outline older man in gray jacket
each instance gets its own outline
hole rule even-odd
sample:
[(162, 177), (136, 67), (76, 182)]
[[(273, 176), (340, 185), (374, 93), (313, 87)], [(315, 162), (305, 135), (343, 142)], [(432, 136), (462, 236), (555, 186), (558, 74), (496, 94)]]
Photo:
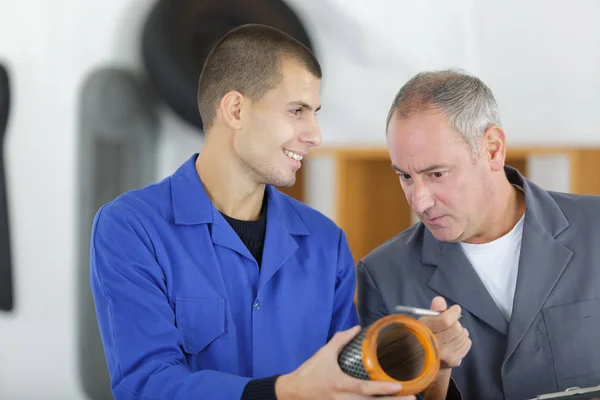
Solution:
[(441, 344), (442, 364), (438, 381), (447, 383), (451, 376), (465, 400), (520, 400), (533, 398), (542, 393), (561, 391), (574, 386), (584, 387), (600, 385), (600, 197), (557, 193), (544, 190), (505, 164), (506, 140), (492, 91), (477, 78), (455, 70), (419, 73), (403, 87), (394, 100), (387, 120), (387, 139), (391, 160), (409, 204), (421, 221), (376, 249), (358, 263), (358, 303), (361, 322), (367, 324), (394, 311), (396, 305), (430, 307), (442, 312), (440, 316), (423, 319), (435, 332)]

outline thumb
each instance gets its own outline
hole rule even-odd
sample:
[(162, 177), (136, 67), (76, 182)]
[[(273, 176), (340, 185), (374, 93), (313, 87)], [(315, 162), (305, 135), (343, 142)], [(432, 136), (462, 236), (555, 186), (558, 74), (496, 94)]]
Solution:
[(339, 354), (345, 345), (349, 343), (360, 331), (361, 327), (357, 325), (347, 330), (338, 332), (333, 336), (327, 345), (329, 347), (337, 353), (335, 354)]
[(446, 311), (447, 307), (447, 304), (444, 298), (440, 296), (437, 296), (432, 300), (430, 309), (434, 311), (442, 312)]

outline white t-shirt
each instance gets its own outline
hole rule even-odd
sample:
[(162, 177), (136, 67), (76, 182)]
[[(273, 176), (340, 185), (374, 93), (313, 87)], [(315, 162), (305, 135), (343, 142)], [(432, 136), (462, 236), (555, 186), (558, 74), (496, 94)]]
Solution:
[(522, 238), (524, 219), (524, 215), (511, 231), (505, 235), (489, 243), (479, 244), (460, 243), (465, 254), (482, 281), (494, 301), (504, 316), (509, 322), (512, 314), (513, 301), (516, 285)]

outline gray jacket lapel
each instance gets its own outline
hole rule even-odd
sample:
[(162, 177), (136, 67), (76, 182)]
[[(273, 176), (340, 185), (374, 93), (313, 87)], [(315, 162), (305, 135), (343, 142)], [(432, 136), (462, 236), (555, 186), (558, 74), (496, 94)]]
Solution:
[(428, 229), (424, 229), (424, 241), (421, 261), (425, 264), (436, 265), (437, 267), (429, 282), (429, 287), (441, 295), (458, 304), (463, 308), (498, 331), (506, 335), (508, 330), (508, 324), (470, 263), (458, 243), (443, 243), (436, 240)]
[(572, 255), (572, 251), (562, 245), (556, 238), (562, 232), (568, 228), (569, 224), (563, 213), (554, 200), (548, 193), (524, 178), (517, 172), (511, 168), (507, 168), (507, 175), (510, 181), (521, 186), (525, 193), (526, 209), (517, 282), (513, 305), (513, 310), (509, 328), (507, 349), (505, 355), (505, 362), (512, 355), (542, 307), (567, 265)]

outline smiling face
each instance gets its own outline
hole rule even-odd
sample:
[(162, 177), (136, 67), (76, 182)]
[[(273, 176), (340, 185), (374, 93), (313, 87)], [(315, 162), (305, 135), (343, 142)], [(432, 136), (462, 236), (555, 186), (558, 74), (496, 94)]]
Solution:
[(301, 167), (301, 161), (311, 148), (321, 144), (321, 136), (315, 113), (320, 107), (320, 80), (309, 72), (301, 63), (291, 60), (283, 60), (281, 66), (282, 82), (274, 89), (255, 102), (247, 101), (240, 111), (242, 126), (233, 136), (233, 146), (236, 154), (257, 184), (269, 184), (279, 187), (290, 187), (295, 183), (297, 170)]
[(402, 119), (392, 118), (389, 123), (387, 135), (388, 148), (393, 166), (399, 177), (400, 183), (409, 205), (437, 240), (452, 242), (466, 240), (478, 234), (485, 226), (492, 192), (493, 172), (484, 156), (474, 159), (468, 145), (456, 131), (449, 125), (446, 115), (440, 111), (433, 110), (420, 112)]

